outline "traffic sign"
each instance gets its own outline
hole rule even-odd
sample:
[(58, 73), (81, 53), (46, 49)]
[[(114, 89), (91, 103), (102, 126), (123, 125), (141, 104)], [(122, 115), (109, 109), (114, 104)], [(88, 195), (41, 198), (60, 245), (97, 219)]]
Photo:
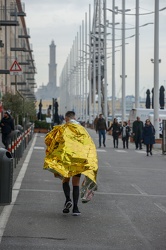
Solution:
[(21, 75), (22, 74), (22, 70), (18, 62), (15, 60), (12, 65), (10, 69), (10, 75)]

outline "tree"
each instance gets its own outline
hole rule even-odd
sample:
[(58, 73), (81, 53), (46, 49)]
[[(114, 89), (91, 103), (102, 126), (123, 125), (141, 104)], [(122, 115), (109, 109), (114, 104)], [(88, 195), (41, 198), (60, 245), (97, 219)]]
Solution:
[(33, 121), (36, 119), (36, 114), (35, 105), (34, 101), (32, 101), (28, 99), (24, 98), (24, 99), (18, 94), (12, 95), (14, 94), (9, 93), (5, 93), (7, 94), (3, 95), (2, 100), (3, 104), (3, 108), (6, 110), (11, 110), (12, 115), (17, 121), (19, 116), (20, 123), (22, 120), (23, 122), (23, 117), (27, 117)]

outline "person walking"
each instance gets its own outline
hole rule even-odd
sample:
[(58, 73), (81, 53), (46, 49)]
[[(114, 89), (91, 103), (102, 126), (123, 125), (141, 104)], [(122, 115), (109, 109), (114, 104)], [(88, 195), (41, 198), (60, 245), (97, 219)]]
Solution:
[(130, 133), (131, 130), (129, 126), (128, 127), (126, 120), (125, 122), (124, 120), (123, 125), (121, 128), (121, 132), (123, 144), (123, 148), (125, 149), (125, 145), (128, 150), (128, 145)]
[(141, 151), (142, 147), (142, 139), (143, 127), (143, 123), (140, 119), (140, 117), (136, 117), (138, 118), (133, 122), (132, 133), (133, 131), (133, 136), (135, 143), (136, 149), (138, 149), (138, 146)]
[[(75, 120), (75, 111), (68, 111), (65, 115), (65, 119), (66, 123), (58, 126), (54, 126), (53, 130), (49, 132), (46, 136), (45, 141), (46, 146), (47, 146), (45, 159), (43, 168), (52, 172), (53, 172), (55, 177), (62, 179), (62, 187), (64, 192), (65, 198), (65, 202), (63, 210), (64, 215), (70, 213), (70, 209), (73, 205), (73, 215), (76, 216), (81, 214), (79, 210), (78, 205), (80, 189), (80, 180), (81, 174), (85, 174), (85, 178), (82, 185), (82, 189), (81, 194), (82, 202), (87, 202), (92, 198), (92, 193), (97, 187), (96, 181), (98, 168), (97, 154), (95, 145), (92, 140), (90, 136), (84, 127), (80, 123)], [(70, 185), (70, 179), (72, 176), (72, 184), (73, 188), (72, 193), (72, 198), (71, 200)]]
[(119, 136), (121, 133), (120, 125), (119, 124), (116, 118), (114, 118), (112, 125), (109, 127), (107, 131), (113, 130), (112, 131), (113, 141), (114, 149), (115, 147), (118, 148)]
[(151, 156), (152, 154), (152, 148), (154, 143), (155, 145), (155, 129), (153, 125), (151, 123), (149, 119), (148, 119), (145, 121), (145, 125), (143, 129), (143, 140), (142, 138), (144, 145), (145, 143), (146, 147), (147, 156), (149, 156), (149, 152)]
[(14, 129), (14, 122), (12, 117), (11, 116), (9, 111), (6, 111), (4, 114), (4, 116), (1, 121), (0, 124), (2, 136), (2, 142), (4, 145), (7, 150), (9, 145), (10, 134)]
[(98, 119), (98, 115), (97, 115), (94, 120), (93, 125), (94, 123), (94, 128), (96, 131), (96, 126)]
[(105, 119), (104, 119), (102, 114), (100, 114), (96, 124), (96, 132), (100, 133), (99, 134), (99, 149), (101, 146), (101, 142), (103, 136), (103, 146), (106, 147), (105, 140), (106, 142), (106, 135), (107, 127)]

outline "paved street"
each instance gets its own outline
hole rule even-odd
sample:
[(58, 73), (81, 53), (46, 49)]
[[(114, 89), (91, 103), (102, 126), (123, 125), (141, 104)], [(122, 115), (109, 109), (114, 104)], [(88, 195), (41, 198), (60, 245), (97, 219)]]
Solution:
[[(161, 150), (158, 149), (153, 151), (153, 156), (146, 157), (145, 147), (141, 150), (135, 150), (134, 144), (129, 143), (129, 149), (123, 150), (121, 139), (117, 150), (113, 148), (112, 136), (107, 135), (106, 147), (97, 148), (99, 162), (98, 183), (98, 188), (92, 200), (86, 204), (79, 203), (79, 207), (82, 215), (74, 218), (71, 214), (63, 214), (64, 196), (62, 189), (61, 181), (54, 178), (52, 173), (42, 169), (44, 156), (45, 156), (44, 134), (35, 134), (32, 140), (24, 152), (24, 156), (14, 170), (13, 203), (4, 207), (0, 205), (0, 250), (68, 250), (158, 250), (166, 250), (166, 156), (161, 155)], [(93, 130), (87, 129), (94, 140), (96, 147), (98, 147), (98, 134)]]

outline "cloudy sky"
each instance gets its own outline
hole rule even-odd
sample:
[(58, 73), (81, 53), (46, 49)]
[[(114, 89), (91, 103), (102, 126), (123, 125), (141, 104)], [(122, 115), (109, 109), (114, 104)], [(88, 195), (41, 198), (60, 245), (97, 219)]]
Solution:
[[(90, 4), (93, 12), (93, 0), (29, 0), (24, 0), (26, 16), (26, 22), (27, 26), (30, 30), (31, 37), (30, 41), (33, 47), (37, 71), (36, 80), (38, 88), (42, 84), (46, 85), (48, 81), (49, 46), (54, 39), (56, 46), (56, 59), (58, 66), (57, 70), (58, 72), (57, 79), (59, 84), (59, 77), (67, 58), (82, 21), (85, 20), (85, 13), (89, 11), (89, 4)], [(144, 96), (147, 88), (152, 89), (154, 76), (153, 69), (154, 66), (149, 59), (154, 58), (154, 25), (152, 24), (144, 27), (140, 28), (140, 37), (139, 41), (140, 49), (140, 94)], [(166, 89), (166, 40), (165, 42), (166, 32), (165, 26), (166, 20), (166, 10), (160, 11), (159, 34), (159, 57), (161, 60), (159, 67), (159, 86), (164, 85)], [(126, 48), (126, 94), (135, 94), (135, 89), (134, 83), (135, 79), (135, 69), (134, 65), (135, 61), (135, 37), (126, 40), (127, 43)], [(116, 53), (116, 94), (120, 96), (121, 94), (121, 77), (120, 79), (122, 65), (121, 64), (121, 47)], [(154, 0), (140, 0), (140, 13), (154, 12)], [(135, 19), (134, 15), (126, 15), (126, 28), (134, 28), (126, 31), (126, 37), (130, 36), (134, 34)], [(121, 23), (122, 17), (119, 13), (115, 18), (115, 21), (120, 23), (117, 27), (115, 34), (115, 39), (121, 39)], [(151, 22), (154, 22), (154, 14), (149, 15), (140, 15), (140, 25)], [(109, 95), (111, 95), (111, 56), (108, 60), (108, 85)], [(135, 0), (126, 0), (126, 9), (131, 9), (131, 14), (135, 12)], [(159, 9), (166, 7), (166, 0), (160, 0)], [(122, 0), (115, 0), (115, 6), (121, 9)], [(112, 9), (112, 0), (107, 0), (107, 8)], [(111, 23), (111, 12), (107, 11), (107, 18)], [(111, 34), (108, 38), (108, 47), (111, 47)], [(116, 40), (116, 45), (120, 45), (120, 41)], [(111, 33), (111, 29), (107, 31)], [(108, 53), (112, 52), (108, 49)]]

